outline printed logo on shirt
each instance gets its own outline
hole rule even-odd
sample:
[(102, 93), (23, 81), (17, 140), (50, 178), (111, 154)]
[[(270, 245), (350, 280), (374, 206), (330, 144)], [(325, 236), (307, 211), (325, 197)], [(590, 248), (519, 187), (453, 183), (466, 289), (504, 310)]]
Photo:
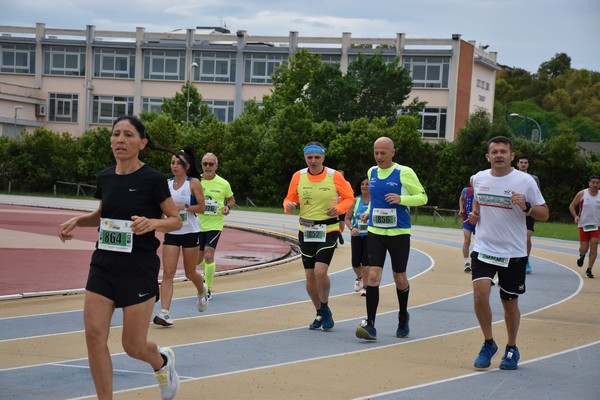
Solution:
[(396, 182), (388, 182), (387, 181), (386, 186), (391, 186), (393, 187), (398, 186), (400, 185)]
[(137, 188), (129, 188), (130, 193), (131, 192), (134, 192), (138, 190)]

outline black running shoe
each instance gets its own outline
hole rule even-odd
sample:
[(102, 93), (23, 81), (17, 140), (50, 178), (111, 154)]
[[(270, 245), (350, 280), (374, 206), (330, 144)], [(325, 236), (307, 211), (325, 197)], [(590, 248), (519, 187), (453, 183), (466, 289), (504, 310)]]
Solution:
[(591, 269), (587, 269), (586, 272), (587, 279), (588, 278), (594, 278), (594, 274), (593, 276)]
[(577, 265), (578, 267), (582, 267), (584, 262), (585, 254), (582, 255), (581, 254), (577, 261)]

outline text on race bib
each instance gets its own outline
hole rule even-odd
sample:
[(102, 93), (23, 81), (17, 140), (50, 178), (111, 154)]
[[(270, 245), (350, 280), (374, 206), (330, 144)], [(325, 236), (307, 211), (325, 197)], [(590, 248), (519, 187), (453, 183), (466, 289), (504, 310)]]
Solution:
[(304, 227), (304, 242), (326, 242), (326, 234), (327, 224), (318, 224), (308, 227)]
[(100, 224), (98, 245), (98, 249), (111, 251), (131, 253), (133, 245), (133, 234), (130, 227), (132, 223), (132, 221), (102, 218)]
[(374, 208), (372, 216), (373, 226), (383, 228), (389, 228), (396, 227), (397, 223), (397, 209), (390, 209)]
[(204, 214), (207, 215), (217, 215), (218, 207), (218, 201), (216, 200), (205, 200), (205, 210)]

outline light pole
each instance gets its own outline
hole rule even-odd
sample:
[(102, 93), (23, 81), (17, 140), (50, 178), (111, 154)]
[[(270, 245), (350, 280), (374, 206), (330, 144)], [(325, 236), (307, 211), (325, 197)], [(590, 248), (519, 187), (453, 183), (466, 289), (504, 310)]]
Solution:
[[(186, 128), (188, 127), (189, 123), (189, 118), (190, 98), (190, 88), (191, 84), (190, 79), (189, 79), (192, 72), (191, 72), (193, 68), (197, 68), (198, 64), (194, 61), (190, 66), (188, 71), (187, 90), (186, 114)], [(192, 80), (193, 82), (193, 78), (192, 76)]]
[(20, 110), (24, 108), (21, 106), (14, 106), (14, 128), (15, 136), (17, 136), (17, 120), (18, 110)]
[[(534, 119), (530, 117), (519, 115), (521, 114), (515, 113), (511, 113), (510, 116), (512, 118), (521, 118), (525, 120), (525, 121), (529, 120), (533, 121), (536, 125), (538, 129), (539, 133), (539, 139), (538, 141), (542, 142), (542, 130), (540, 124)], [(534, 141), (534, 134), (532, 130), (531, 140)]]

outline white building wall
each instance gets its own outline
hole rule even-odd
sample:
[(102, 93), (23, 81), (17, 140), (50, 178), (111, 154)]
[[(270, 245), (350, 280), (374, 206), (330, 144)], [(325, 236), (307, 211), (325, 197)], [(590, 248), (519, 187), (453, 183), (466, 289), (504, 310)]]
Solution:
[[(27, 43), (35, 46), (36, 72), (32, 75), (0, 72), (0, 134), (15, 134), (14, 114), (17, 110), (17, 130), (25, 128), (31, 131), (41, 125), (58, 132), (68, 132), (77, 136), (98, 125), (92, 123), (91, 107), (93, 96), (125, 96), (134, 98), (134, 111), (140, 112), (143, 97), (170, 98), (180, 91), (191, 70), (186, 69), (185, 78), (180, 80), (148, 80), (143, 78), (144, 66), (144, 52), (150, 48), (184, 51), (185, 65), (192, 65), (194, 53), (203, 51), (228, 50), (236, 55), (236, 82), (193, 82), (205, 100), (229, 101), (235, 103), (235, 113), (241, 113), (243, 103), (251, 99), (261, 102), (263, 96), (272, 93), (272, 84), (243, 83), (245, 62), (244, 55), (255, 52), (290, 55), (298, 48), (323, 49), (324, 53), (337, 52), (340, 56), (340, 64), (343, 72), (347, 67), (349, 60), (358, 51), (354, 45), (367, 45), (388, 47), (386, 55), (405, 57), (409, 53), (414, 56), (415, 49), (430, 55), (446, 54), (451, 60), (451, 65), (448, 88), (414, 88), (408, 101), (416, 97), (428, 103), (428, 107), (448, 108), (448, 125), (454, 126), (455, 101), (452, 94), (457, 75), (460, 35), (438, 39), (413, 39), (402, 33), (390, 38), (354, 38), (348, 31), (337, 37), (321, 38), (303, 37), (297, 32), (291, 32), (286, 36), (253, 36), (239, 30), (236, 34), (209, 33), (191, 29), (167, 33), (146, 32), (143, 27), (130, 32), (98, 31), (92, 24), (81, 30), (47, 29), (44, 24), (38, 24), (34, 27), (22, 27), (0, 26), (0, 45), (8, 43)], [(471, 112), (483, 106), (492, 114), (495, 89), (496, 55), (477, 48), (472, 77)], [(43, 74), (44, 46), (51, 45), (62, 46), (75, 44), (86, 48), (85, 76), (62, 76)], [(93, 49), (100, 46), (104, 48), (127, 48), (135, 52), (135, 79), (98, 78), (93, 76), (94, 62)], [(38, 112), (40, 105), (49, 107), (49, 93), (79, 94), (77, 123), (52, 122)], [(452, 141), (454, 133), (452, 128), (447, 130), (444, 139)], [(477, 81), (489, 83), (489, 88), (477, 87)], [(260, 46), (255, 43), (270, 43), (274, 46)]]

